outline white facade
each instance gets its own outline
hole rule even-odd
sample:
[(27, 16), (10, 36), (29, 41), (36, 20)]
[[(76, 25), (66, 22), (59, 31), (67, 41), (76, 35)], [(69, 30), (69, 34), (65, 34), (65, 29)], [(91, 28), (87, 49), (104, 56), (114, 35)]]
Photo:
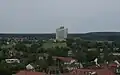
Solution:
[(26, 67), (27, 70), (33, 70), (35, 68), (30, 64), (29, 63)]
[(20, 63), (20, 60), (18, 59), (5, 59), (6, 63)]
[(56, 30), (56, 39), (59, 40), (63, 40), (67, 38), (68, 30), (68, 28), (64, 28), (63, 26), (57, 29)]

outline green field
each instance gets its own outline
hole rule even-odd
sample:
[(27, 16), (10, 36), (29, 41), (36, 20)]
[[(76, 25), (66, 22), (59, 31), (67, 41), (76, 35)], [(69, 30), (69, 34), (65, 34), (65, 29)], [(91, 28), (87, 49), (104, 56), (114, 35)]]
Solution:
[(65, 43), (44, 43), (42, 47), (46, 49), (49, 48), (61, 47), (59, 48), (63, 47), (67, 47), (67, 44)]

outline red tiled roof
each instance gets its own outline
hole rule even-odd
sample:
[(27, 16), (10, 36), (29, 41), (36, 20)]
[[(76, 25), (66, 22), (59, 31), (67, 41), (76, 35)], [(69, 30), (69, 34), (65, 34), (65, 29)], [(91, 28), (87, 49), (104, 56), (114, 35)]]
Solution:
[(52, 57), (58, 59), (64, 62), (71, 62), (71, 60), (76, 60), (70, 57)]
[(95, 69), (97, 70), (89, 69), (78, 69), (73, 71), (68, 75), (86, 75), (86, 73), (91, 72), (96, 72), (97, 74), (98, 75), (114, 75), (116, 74), (111, 71), (112, 70), (106, 69)]
[(109, 64), (110, 67), (117, 67), (117, 64), (111, 63), (113, 64)]
[(21, 71), (16, 74), (17, 75), (45, 75), (45, 73), (37, 72), (25, 71)]
[[(110, 64), (106, 65), (108, 64), (100, 64), (100, 67), (97, 68), (115, 68), (117, 67), (117, 64), (111, 63)], [(96, 69), (96, 67), (97, 69), (96, 65), (92, 65), (92, 66), (87, 67), (91, 69)]]
[(101, 70), (96, 70), (97, 74), (100, 75), (117, 75), (115, 73), (108, 69), (99, 69)]

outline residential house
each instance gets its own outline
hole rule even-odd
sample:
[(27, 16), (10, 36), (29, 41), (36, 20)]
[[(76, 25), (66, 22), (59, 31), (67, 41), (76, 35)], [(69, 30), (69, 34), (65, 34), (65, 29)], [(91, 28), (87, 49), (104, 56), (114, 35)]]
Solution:
[(12, 57), (17, 55), (17, 51), (15, 50), (9, 50), (8, 53), (9, 56)]
[(98, 49), (94, 48), (89, 48), (88, 51), (96, 51)]
[(120, 53), (112, 53), (112, 55), (116, 56), (120, 56)]
[(54, 74), (61, 74), (59, 67), (55, 66), (49, 66), (47, 72), (48, 75), (51, 74), (49, 75)]
[(34, 70), (34, 67), (30, 64), (29, 63), (26, 67), (27, 70)]
[(113, 48), (114, 51), (118, 51), (119, 49), (120, 48), (115, 48), (117, 47)]
[(46, 73), (37, 72), (27, 71), (21, 71), (16, 74), (17, 75), (46, 75)]
[(42, 54), (38, 54), (38, 58), (39, 60), (48, 59), (48, 57), (49, 55), (45, 53), (40, 53)]
[(63, 68), (67, 68), (69, 70), (80, 68), (83, 68), (83, 65), (81, 63), (77, 62), (77, 60), (70, 57), (53, 57), (53, 58), (56, 62), (56, 64), (60, 65), (58, 66), (63, 66)]
[(6, 63), (20, 63), (20, 60), (18, 59), (5, 59)]
[(68, 52), (68, 56), (73, 56), (73, 54), (72, 50), (69, 50)]
[(117, 75), (115, 73), (110, 70), (106, 68), (102, 68), (104, 69), (94, 69), (96, 70), (92, 69), (77, 69), (72, 71), (69, 75)]
[[(66, 74), (66, 75), (119, 75), (120, 74), (120, 69), (117, 69), (115, 64), (109, 64), (108, 66), (107, 64), (100, 64), (101, 66), (100, 67), (97, 67), (96, 65), (90, 66), (88, 68), (83, 68), (83, 69), (75, 69), (68, 73), (68, 74)], [(114, 70), (113, 68), (115, 68)], [(65, 74), (64, 75), (65, 75)]]
[(70, 57), (61, 57), (53, 56), (54, 57), (52, 58), (60, 61), (64, 63), (62, 64), (71, 64), (72, 61), (75, 61), (73, 62), (78, 61)]

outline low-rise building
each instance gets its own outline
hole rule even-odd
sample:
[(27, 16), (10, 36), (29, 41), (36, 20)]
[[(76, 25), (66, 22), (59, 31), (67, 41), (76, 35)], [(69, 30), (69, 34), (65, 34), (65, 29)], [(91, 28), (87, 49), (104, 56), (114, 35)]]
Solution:
[(116, 56), (120, 56), (120, 53), (112, 53), (112, 55)]
[(17, 75), (46, 75), (46, 73), (37, 72), (27, 71), (21, 71), (16, 74)]
[(29, 63), (26, 67), (27, 70), (34, 70), (34, 67), (30, 64)]
[(75, 59), (74, 59), (70, 57), (53, 57), (53, 59), (59, 64), (57, 65), (61, 65), (65, 68), (69, 70), (78, 69), (79, 68), (83, 68), (83, 65)]
[(73, 56), (73, 54), (72, 50), (69, 50), (68, 52), (68, 56)]
[(5, 59), (6, 63), (20, 63), (20, 60), (18, 59)]
[(94, 69), (96, 70), (92, 69), (77, 69), (72, 71), (69, 75), (117, 75), (115, 73), (108, 69), (102, 68), (104, 69)]

